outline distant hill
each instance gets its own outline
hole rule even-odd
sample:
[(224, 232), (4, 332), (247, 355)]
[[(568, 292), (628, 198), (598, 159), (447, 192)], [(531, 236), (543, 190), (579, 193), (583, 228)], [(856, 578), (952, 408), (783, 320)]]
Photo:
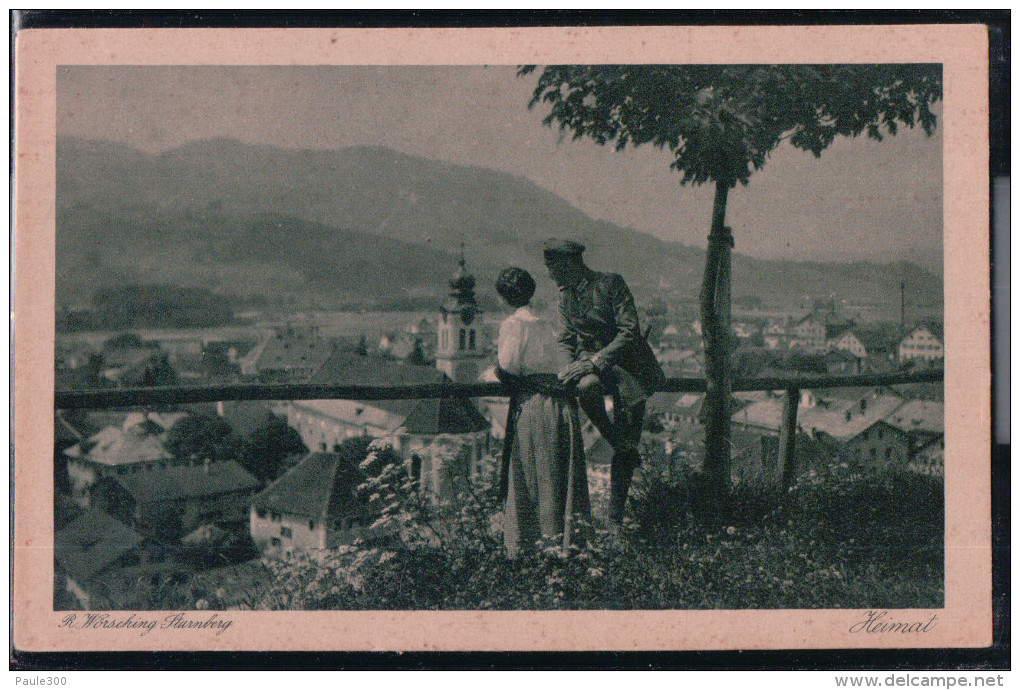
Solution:
[[(402, 297), (441, 296), (463, 241), (469, 265), (478, 278), (480, 292), (488, 292), (499, 267), (514, 263), (535, 272), (541, 293), (552, 299), (553, 292), (541, 262), (541, 244), (549, 236), (569, 236), (588, 245), (587, 257), (593, 268), (623, 273), (641, 302), (659, 294), (695, 296), (703, 268), (704, 252), (586, 216), (569, 203), (525, 179), (495, 171), (424, 159), (371, 146), (329, 151), (289, 150), (222, 139), (194, 142), (153, 157), (111, 142), (59, 137), (57, 144), (57, 301), (83, 303), (95, 288), (142, 282), (172, 283), (234, 294), (263, 294), (270, 298), (326, 305), (357, 302), (371, 305)], [(757, 260), (737, 254), (733, 266), (734, 296), (755, 295), (778, 300), (810, 295), (891, 301), (898, 299), (898, 283), (905, 280), (912, 294), (940, 301), (942, 279), (912, 264), (814, 263)]]

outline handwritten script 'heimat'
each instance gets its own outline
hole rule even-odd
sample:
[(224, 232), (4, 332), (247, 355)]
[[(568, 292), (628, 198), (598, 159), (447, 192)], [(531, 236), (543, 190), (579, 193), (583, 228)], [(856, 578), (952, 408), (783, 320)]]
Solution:
[(925, 620), (901, 621), (894, 620), (889, 617), (889, 612), (885, 610), (869, 610), (864, 612), (864, 619), (856, 623), (849, 628), (849, 633), (925, 633), (934, 628), (937, 620), (937, 615), (933, 615), (930, 619)]
[(146, 618), (133, 613), (125, 617), (118, 617), (105, 613), (66, 614), (58, 627), (77, 630), (122, 629), (140, 630), (140, 636), (145, 636), (155, 630), (186, 629), (194, 629), (198, 630), (215, 629), (215, 635), (219, 636), (232, 626), (233, 620), (226, 618), (221, 618), (215, 613), (203, 618), (194, 618), (183, 612), (178, 612), (161, 618)]

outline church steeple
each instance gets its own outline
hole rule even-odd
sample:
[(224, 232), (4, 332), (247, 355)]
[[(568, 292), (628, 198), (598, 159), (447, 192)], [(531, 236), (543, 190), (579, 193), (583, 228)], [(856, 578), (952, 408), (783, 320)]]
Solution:
[(467, 307), (477, 313), (477, 303), (475, 297), (474, 289), (476, 282), (474, 276), (467, 271), (463, 242), (461, 248), (461, 254), (457, 269), (449, 282), (450, 289), (449, 298), (444, 306), (445, 310), (451, 312), (462, 311)]
[(436, 367), (443, 371), (455, 382), (473, 382), (478, 378), (480, 361), (485, 355), (484, 347), (480, 337), (480, 324), (475, 322), (479, 312), (474, 290), (476, 282), (474, 276), (467, 271), (463, 242), (458, 267), (449, 281), (449, 296), (440, 309), (438, 340), (436, 355)]

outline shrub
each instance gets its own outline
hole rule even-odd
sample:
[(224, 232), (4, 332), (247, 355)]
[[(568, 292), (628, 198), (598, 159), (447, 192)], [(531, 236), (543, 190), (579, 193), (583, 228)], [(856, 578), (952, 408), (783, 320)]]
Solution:
[[(706, 477), (689, 467), (666, 472), (660, 463), (645, 463), (635, 481), (625, 526), (619, 542), (597, 528), (589, 544), (569, 549), (550, 548), (510, 560), (502, 549), (500, 508), (488, 493), (461, 486), (455, 502), (436, 505), (418, 495), (399, 458), (384, 446), (373, 448), (362, 467), (368, 478), (359, 490), (378, 509), (372, 538), (339, 548), (265, 561), (273, 576), (268, 592), (254, 605), (274, 609), (478, 609), (482, 610), (941, 607), (943, 599), (942, 531), (942, 483), (938, 479), (890, 474), (869, 477), (839, 465), (807, 473), (782, 497), (747, 486), (736, 488), (727, 512), (708, 499)], [(592, 469), (593, 503), (598, 523), (603, 476)]]

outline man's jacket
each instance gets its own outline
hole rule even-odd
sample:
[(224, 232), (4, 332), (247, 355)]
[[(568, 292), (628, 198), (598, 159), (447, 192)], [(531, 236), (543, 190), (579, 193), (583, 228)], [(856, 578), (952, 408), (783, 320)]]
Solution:
[[(559, 344), (573, 360), (590, 357), (607, 383), (617, 385), (625, 400), (637, 401), (654, 393), (665, 382), (665, 376), (650, 346), (640, 331), (639, 320), (633, 297), (623, 278), (619, 274), (597, 272), (588, 269), (584, 278), (573, 288), (559, 288), (559, 308), (562, 331), (559, 338)], [(637, 391), (627, 379), (631, 378), (643, 390)]]

